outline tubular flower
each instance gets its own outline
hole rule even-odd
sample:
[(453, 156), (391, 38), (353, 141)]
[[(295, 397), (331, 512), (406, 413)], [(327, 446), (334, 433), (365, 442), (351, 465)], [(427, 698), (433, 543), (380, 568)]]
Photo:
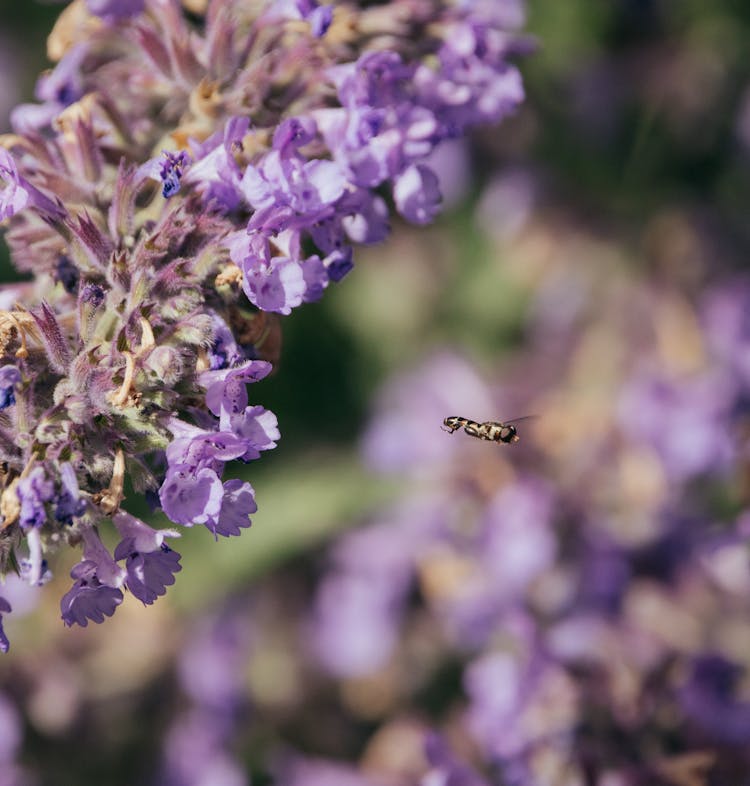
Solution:
[[(29, 581), (42, 584), (52, 546), (84, 544), (84, 560), (73, 570), (74, 586), (62, 600), (65, 624), (100, 621), (114, 612), (126, 588), (148, 605), (164, 592), (180, 569), (178, 555), (159, 539), (149, 541), (122, 509), (125, 487), (158, 500), (165, 514), (178, 526), (204, 525), (215, 537), (241, 534), (257, 507), (250, 483), (221, 479), (228, 461), (251, 461), (275, 446), (280, 434), (274, 413), (251, 401), (246, 388), (270, 372), (277, 353), (276, 319), (324, 292), (352, 269), (353, 244), (381, 242), (388, 234), (388, 200), (406, 220), (421, 224), (433, 219), (441, 204), (437, 178), (424, 161), (442, 141), (457, 137), (474, 124), (500, 121), (523, 97), (519, 74), (507, 60), (514, 50), (513, 15), (491, 14), (482, 2), (392, 0), (389, 14), (373, 4), (222, 0), (193, 4), (188, 14), (177, 0), (75, 0), (51, 34), (49, 51), (59, 62), (36, 86), (40, 104), (18, 107), (11, 117), (15, 134), (0, 138), (0, 219), (8, 220), (5, 236), (17, 269), (34, 277), (19, 296), (15, 288), (0, 302), (17, 304), (0, 313), (0, 454), (3, 468), (0, 498), (1, 575), (23, 561)], [(123, 538), (111, 556), (97, 533), (112, 517)]]

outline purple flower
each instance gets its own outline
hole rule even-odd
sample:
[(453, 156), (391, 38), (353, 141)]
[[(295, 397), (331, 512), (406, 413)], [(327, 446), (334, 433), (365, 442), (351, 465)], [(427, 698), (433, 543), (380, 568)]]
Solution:
[(15, 403), (15, 386), (21, 381), (21, 377), (20, 373), (16, 367), (12, 365), (0, 366), (0, 410), (7, 408)]
[(432, 769), (420, 780), (420, 786), (488, 786), (487, 782), (469, 767), (458, 761), (444, 740), (440, 735), (432, 733), (428, 735), (425, 744), (425, 755)]
[(484, 567), (484, 573), (492, 584), (492, 592), (495, 597), (508, 601), (523, 593), (531, 582), (552, 565), (556, 554), (557, 540), (551, 525), (553, 499), (549, 490), (540, 483), (529, 479), (503, 487), (491, 500), (485, 512), (481, 528), (479, 553)]
[(272, 143), (272, 148), (283, 154), (297, 150), (315, 139), (317, 130), (314, 120), (310, 117), (301, 116), (286, 119), (281, 122), (274, 133)]
[(223, 206), (227, 210), (235, 210), (243, 200), (240, 188), (241, 172), (233, 156), (234, 148), (242, 146), (242, 139), (249, 129), (249, 119), (245, 117), (232, 117), (227, 120), (224, 128), (211, 135), (206, 141), (199, 145), (191, 145), (194, 162), (185, 173), (184, 182), (195, 186), (208, 202)]
[(69, 525), (73, 523), (73, 519), (82, 515), (86, 509), (86, 501), (81, 498), (78, 484), (74, 469), (69, 462), (64, 462), (60, 467), (61, 488), (56, 497), (55, 517), (57, 521)]
[(226, 369), (237, 365), (244, 359), (243, 352), (226, 322), (217, 315), (212, 313), (212, 319), (214, 327), (213, 342), (209, 352), (210, 367), (212, 371)]
[(36, 98), (56, 107), (58, 112), (80, 99), (85, 94), (84, 80), (82, 70), (82, 66), (89, 50), (88, 44), (79, 44), (68, 49), (53, 70), (42, 75), (37, 82), (35, 89)]
[(348, 248), (342, 251), (336, 249), (323, 260), (323, 272), (319, 271), (315, 266), (311, 272), (309, 268), (311, 259), (317, 259), (317, 257), (309, 258), (305, 266), (305, 275), (307, 286), (305, 297), (306, 302), (317, 300), (321, 295), (329, 280), (337, 282), (344, 278), (353, 268), (352, 250)]
[(113, 558), (118, 561), (125, 558), (125, 584), (132, 594), (145, 604), (150, 604), (166, 592), (166, 587), (175, 583), (175, 573), (181, 570), (179, 554), (168, 547), (164, 541), (164, 537), (179, 537), (179, 533), (172, 530), (154, 530), (143, 522), (124, 511), (120, 510), (113, 517), (113, 522), (124, 539), (116, 547)]
[(44, 103), (42, 105), (26, 104), (16, 107), (11, 114), (12, 126), (17, 133), (35, 132), (49, 125), (66, 107), (79, 100), (85, 92), (83, 71), (82, 67), (89, 50), (88, 44), (78, 44), (68, 48), (52, 71), (43, 74), (38, 80), (35, 89), (35, 97)]
[(327, 74), (336, 87), (341, 104), (348, 109), (371, 107), (375, 108), (399, 106), (409, 98), (408, 88), (413, 69), (406, 64), (398, 53), (393, 51), (364, 52), (357, 61), (329, 68)]
[(40, 586), (45, 583), (50, 577), (49, 571), (46, 570), (46, 562), (43, 558), (43, 549), (41, 539), (40, 527), (36, 526), (30, 529), (26, 535), (26, 540), (29, 551), (29, 558), (20, 560), (20, 574), (31, 586)]
[(31, 200), (30, 191), (25, 180), (20, 176), (14, 159), (6, 149), (0, 146), (0, 184), (3, 180), (5, 185), (0, 192), (0, 220), (9, 218), (27, 206)]
[(194, 471), (183, 465), (171, 466), (159, 491), (159, 496), (163, 510), (172, 522), (188, 526), (204, 523), (220, 514), (223, 495), (223, 488), (220, 480), (215, 471), (209, 468), (205, 468)]
[(183, 150), (176, 154), (169, 151), (163, 151), (163, 160), (160, 168), (159, 175), (163, 183), (162, 196), (167, 199), (179, 192), (184, 168), (190, 163), (190, 158), (186, 151)]
[(687, 682), (679, 693), (679, 700), (685, 712), (693, 722), (715, 740), (728, 745), (745, 745), (750, 737), (750, 702), (740, 700), (736, 695), (743, 669), (720, 655), (703, 655), (695, 660)]
[(175, 580), (174, 574), (182, 569), (179, 563), (180, 555), (165, 544), (155, 551), (141, 552), (136, 549), (133, 539), (126, 539), (119, 543), (114, 554), (116, 560), (126, 559), (125, 568), (126, 572), (125, 583), (130, 592), (137, 598), (147, 605), (151, 604), (160, 596), (166, 594), (166, 587), (174, 584)]
[(338, 165), (333, 161), (307, 160), (297, 154), (284, 137), (279, 143), (284, 146), (279, 150), (272, 150), (263, 158), (257, 167), (247, 166), (241, 184), (242, 191), (250, 205), (257, 209), (288, 206), (299, 215), (314, 215), (335, 202), (343, 195), (346, 185), (346, 178)]
[(73, 587), (61, 598), (61, 608), (62, 618), (66, 626), (79, 625), (86, 628), (89, 619), (99, 623), (103, 621), (105, 616), (111, 616), (124, 598), (120, 589), (126, 574), (117, 564), (101, 542), (96, 532), (91, 528), (83, 532), (84, 548), (84, 559), (73, 568), (70, 575), (75, 580)]
[(341, 574), (327, 577), (321, 586), (316, 599), (314, 644), (318, 656), (327, 670), (337, 675), (349, 677), (370, 674), (383, 666), (396, 644), (398, 631), (400, 591), (385, 580), (377, 582), (366, 576), (359, 576), (352, 571)]
[(203, 784), (214, 784), (222, 786), (249, 786), (249, 780), (244, 767), (228, 752), (223, 749), (224, 740), (232, 729), (225, 716), (199, 706), (184, 713), (168, 731), (164, 743), (162, 771), (157, 782), (166, 786), (199, 786)]
[(244, 269), (243, 287), (251, 303), (260, 309), (287, 315), (296, 307), (302, 303), (307, 288), (301, 263), (287, 258), (275, 257), (268, 264)]
[(4, 147), (0, 146), (0, 184), (5, 183), (4, 187), (0, 190), (0, 221), (11, 217), (28, 206), (36, 208), (44, 217), (59, 219), (64, 215), (64, 210), (47, 197), (20, 174), (13, 156)]
[(350, 239), (354, 242), (362, 244), (370, 244), (382, 242), (388, 235), (390, 231), (388, 208), (384, 200), (377, 195), (373, 195), (361, 188), (345, 203), (348, 214), (342, 217), (342, 225)]
[[(508, 759), (525, 755), (531, 751), (533, 745), (555, 734), (565, 734), (577, 721), (577, 692), (572, 680), (561, 667), (534, 657), (527, 662), (506, 652), (492, 652), (483, 655), (469, 666), (464, 676), (465, 688), (470, 700), (467, 718), (468, 729), (489, 757)], [(554, 712), (546, 712), (544, 707), (556, 707)]]
[(261, 451), (269, 450), (275, 448), (280, 435), (277, 418), (274, 413), (260, 406), (249, 406), (241, 413), (221, 416), (227, 429), (239, 436), (246, 445), (246, 450), (240, 457), (244, 462), (259, 458)]
[(313, 36), (320, 37), (324, 35), (331, 23), (333, 14), (333, 7), (329, 5), (320, 6), (315, 0), (273, 0), (267, 13), (281, 15), (288, 19), (304, 19), (310, 23)]
[(54, 483), (47, 475), (45, 469), (41, 466), (35, 466), (27, 476), (20, 479), (17, 486), (16, 491), (21, 507), (19, 522), (26, 530), (33, 527), (41, 527), (47, 519), (45, 504), (53, 499), (54, 493)]
[(750, 384), (750, 282), (746, 277), (732, 279), (728, 285), (715, 288), (709, 292), (703, 303), (703, 320), (711, 347), (717, 358), (724, 367), (729, 368), (746, 389)]
[(12, 610), (10, 604), (4, 598), (0, 597), (0, 652), (7, 653), (9, 649), (9, 641), (4, 631), (2, 623), (2, 615), (5, 613), (10, 613)]
[(415, 557), (430, 539), (430, 534), (443, 527), (444, 500), (434, 498), (427, 500), (410, 500), (384, 515), (384, 519), (348, 535), (339, 542), (333, 556), (333, 566), (319, 586), (315, 601), (310, 635), (318, 658), (328, 671), (341, 676), (359, 676), (371, 673), (381, 667), (392, 653), (397, 642), (407, 597), (415, 578)]
[[(166, 455), (170, 467), (175, 467), (194, 472), (201, 468), (210, 468), (219, 472), (225, 462), (238, 458), (244, 454), (248, 447), (246, 441), (230, 431), (206, 431), (193, 427), (192, 431), (176, 438), (167, 448)], [(174, 430), (175, 418), (171, 425)]]
[[(304, 302), (314, 302), (320, 299), (329, 282), (330, 268), (316, 255), (306, 258), (303, 268), (303, 275), (306, 287), (303, 298)], [(333, 268), (337, 273), (341, 269), (345, 271), (338, 277), (343, 277), (348, 270), (352, 268), (351, 263), (348, 269), (340, 268)]]
[(234, 478), (224, 483), (224, 494), (220, 512), (218, 518), (213, 518), (206, 522), (207, 528), (215, 534), (227, 537), (241, 534), (241, 529), (249, 527), (251, 523), (249, 516), (257, 511), (257, 506), (255, 502), (254, 491), (250, 484)]
[(65, 625), (69, 627), (75, 624), (86, 627), (89, 620), (99, 623), (104, 621), (105, 616), (111, 616), (122, 601), (122, 593), (119, 589), (103, 585), (96, 576), (96, 566), (88, 560), (84, 560), (71, 571), (71, 577), (76, 580), (73, 586), (61, 599), (61, 615)]
[(257, 360), (250, 360), (236, 366), (202, 373), (200, 377), (200, 382), (206, 389), (206, 404), (213, 414), (220, 418), (224, 413), (229, 414), (241, 412), (247, 407), (249, 401), (246, 384), (258, 381), (268, 375), (272, 368), (271, 364), (265, 361)]
[(724, 374), (717, 372), (684, 379), (669, 379), (664, 374), (643, 376), (635, 379), (623, 393), (620, 401), (619, 414), (622, 431), (633, 440), (650, 444), (657, 452), (670, 476), (678, 481), (707, 472), (719, 472), (728, 465), (732, 455), (732, 447), (725, 435), (728, 429), (728, 413), (734, 399), (734, 388)]
[(416, 224), (425, 224), (431, 222), (439, 212), (442, 200), (437, 176), (427, 167), (423, 165), (416, 165), (409, 168), (396, 179), (394, 186), (394, 197), (397, 208), (400, 214), (409, 221)]

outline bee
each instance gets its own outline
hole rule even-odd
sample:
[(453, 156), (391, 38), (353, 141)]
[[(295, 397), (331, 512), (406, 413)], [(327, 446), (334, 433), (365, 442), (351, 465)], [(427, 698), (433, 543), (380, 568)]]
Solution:
[(534, 416), (526, 416), (505, 422), (488, 421), (480, 423), (463, 417), (453, 416), (444, 419), (442, 428), (450, 434), (462, 427), (466, 434), (482, 440), (512, 444), (519, 440), (515, 423)]

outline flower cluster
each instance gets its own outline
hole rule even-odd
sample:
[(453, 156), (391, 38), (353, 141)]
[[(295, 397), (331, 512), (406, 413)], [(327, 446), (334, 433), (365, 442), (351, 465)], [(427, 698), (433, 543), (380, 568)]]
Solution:
[[(0, 573), (16, 567), (36, 586), (50, 576), (45, 556), (60, 543), (83, 546), (83, 560), (71, 571), (74, 584), (61, 603), (64, 623), (84, 625), (113, 614), (125, 589), (150, 604), (173, 583), (180, 557), (163, 541), (178, 532), (156, 532), (121, 508), (126, 482), (180, 526), (204, 525), (216, 536), (238, 535), (256, 509), (253, 487), (245, 480), (221, 480), (227, 462), (255, 460), (279, 438), (275, 415), (250, 401), (246, 387), (270, 373), (278, 348), (278, 316), (314, 299), (352, 268), (352, 244), (378, 242), (388, 234), (389, 202), (404, 219), (420, 224), (433, 220), (440, 206), (439, 182), (424, 161), (443, 140), (455, 138), (477, 123), (497, 122), (523, 98), (519, 73), (507, 60), (519, 47), (512, 30), (521, 20), (516, 0), (499, 3), (396, 0), (384, 7), (353, 3), (321, 5), (313, 0), (191, 2), (189, 14), (177, 0), (77, 0), (65, 9), (48, 43), (57, 63), (37, 84), (37, 104), (19, 106), (12, 115), (14, 133), (0, 139), (0, 219), (9, 219), (6, 237), (16, 267), (34, 279), (0, 292), (0, 457), (2, 468)], [(111, 555), (99, 539), (98, 526), (111, 518), (122, 538)]]

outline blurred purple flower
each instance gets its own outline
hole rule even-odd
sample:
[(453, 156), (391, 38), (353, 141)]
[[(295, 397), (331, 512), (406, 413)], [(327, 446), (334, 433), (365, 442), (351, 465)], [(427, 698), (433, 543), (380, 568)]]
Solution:
[(691, 671), (685, 684), (680, 690), (679, 699), (681, 706), (690, 719), (710, 737), (718, 742), (730, 745), (745, 745), (750, 737), (750, 702), (740, 700), (737, 695), (737, 689), (743, 672), (742, 668), (719, 655), (702, 655), (693, 662)]
[(363, 774), (353, 767), (318, 759), (296, 757), (291, 761), (287, 761), (281, 771), (279, 782), (287, 786), (387, 786), (386, 782), (374, 776), (372, 777)]
[(332, 567), (319, 585), (315, 600), (310, 631), (314, 650), (327, 671), (342, 676), (354, 676), (372, 673), (385, 664), (395, 648), (409, 591), (415, 578), (414, 560), (432, 532), (443, 525), (445, 518), (443, 499), (417, 499), (406, 501), (377, 522), (344, 537), (337, 545), (332, 556)]
[(429, 734), (425, 744), (426, 756), (431, 767), (430, 771), (420, 780), (419, 786), (488, 786), (488, 783), (469, 767), (458, 761), (447, 745), (444, 739), (436, 734)]
[[(564, 670), (555, 664), (535, 658), (524, 661), (508, 653), (498, 652), (483, 655), (469, 666), (464, 675), (465, 688), (470, 700), (467, 716), (467, 727), (490, 759), (511, 760), (516, 757), (523, 757), (530, 753), (535, 743), (544, 742), (557, 736), (564, 740), (568, 737), (577, 721), (577, 699), (575, 686)], [(545, 713), (541, 708), (551, 708)]]
[(632, 442), (649, 444), (657, 451), (667, 472), (677, 482), (707, 472), (721, 473), (729, 466), (733, 451), (727, 436), (729, 429), (729, 413), (734, 397), (734, 388), (724, 374), (715, 373), (678, 381), (655, 375), (636, 377), (620, 396), (619, 413), (622, 430)]

